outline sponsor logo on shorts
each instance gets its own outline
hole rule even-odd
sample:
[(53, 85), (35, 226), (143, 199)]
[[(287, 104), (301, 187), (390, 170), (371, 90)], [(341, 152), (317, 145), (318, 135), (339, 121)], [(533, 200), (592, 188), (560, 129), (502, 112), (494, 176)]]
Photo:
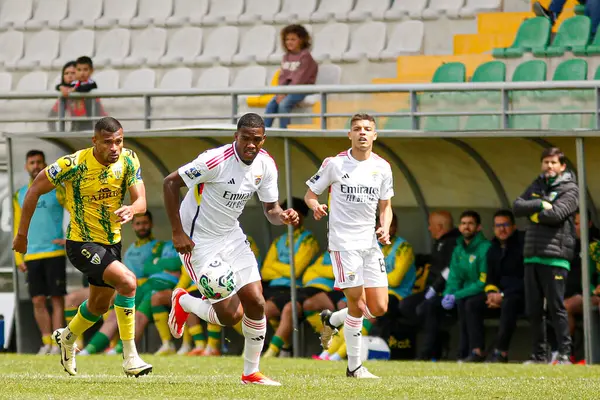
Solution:
[(347, 276), (349, 281), (353, 282), (356, 278), (356, 275), (353, 273), (349, 273)]
[(95, 265), (100, 265), (101, 261), (101, 259), (99, 255), (98, 254), (94, 254), (92, 257), (90, 262)]
[(192, 180), (201, 176), (201, 172), (196, 168), (195, 167), (191, 167), (191, 168), (185, 171), (185, 173), (189, 179), (193, 179)]
[(48, 172), (51, 178), (54, 179), (55, 179), (62, 170), (57, 164), (52, 164), (49, 169)]

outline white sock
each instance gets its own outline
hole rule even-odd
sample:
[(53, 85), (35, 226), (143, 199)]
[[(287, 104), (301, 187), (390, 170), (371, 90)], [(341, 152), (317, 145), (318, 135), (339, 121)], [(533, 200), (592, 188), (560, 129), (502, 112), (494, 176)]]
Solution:
[(131, 339), (133, 340), (124, 340), (122, 341), (123, 347), (123, 357), (126, 358), (134, 357), (138, 356), (138, 354), (137, 349), (135, 344), (135, 340)]
[(348, 313), (348, 308), (345, 308), (340, 310), (333, 313), (330, 318), (330, 324), (336, 327), (340, 327), (344, 322)]
[(334, 354), (329, 357), (330, 362), (331, 361), (340, 361), (342, 360), (341, 356), (337, 353)]
[(347, 347), (347, 352), (348, 368), (351, 372), (356, 370), (361, 365), (360, 354), (362, 339), (361, 334), (363, 317), (355, 318), (348, 314), (344, 323), (344, 335)]
[(184, 311), (193, 313), (203, 320), (216, 325), (224, 326), (219, 320), (217, 314), (212, 305), (209, 301), (194, 297), (188, 294), (184, 294), (184, 295), (180, 297), (179, 302), (182, 307)]
[(249, 375), (259, 371), (259, 363), (260, 357), (264, 344), (267, 329), (266, 326), (266, 318), (264, 317), (260, 320), (253, 320), (244, 315), (242, 321), (242, 331), (245, 338), (245, 345), (243, 354), (244, 360), (244, 375)]
[(69, 345), (72, 345), (76, 340), (78, 336), (72, 332), (70, 330), (67, 325), (63, 333), (64, 335), (64, 342)]
[(363, 313), (363, 317), (367, 319), (375, 319), (376, 317), (372, 315), (370, 311), (366, 305)]

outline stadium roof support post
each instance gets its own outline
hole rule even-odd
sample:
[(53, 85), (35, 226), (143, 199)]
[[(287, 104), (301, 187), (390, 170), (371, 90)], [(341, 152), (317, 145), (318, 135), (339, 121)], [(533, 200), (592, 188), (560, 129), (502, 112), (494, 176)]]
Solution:
[(416, 178), (405, 162), (403, 161), (401, 157), (388, 146), (380, 139), (373, 142), (375, 146), (380, 148), (394, 163), (403, 174), (416, 200), (425, 229), (425, 240), (426, 248), (430, 249), (432, 245), (431, 238), (428, 230), (429, 218), (429, 210), (424, 196), (420, 186)]
[[(296, 299), (297, 299), (296, 277), (294, 253), (294, 240), (290, 239), (294, 237), (294, 227), (288, 224), (287, 228), (289, 253), (290, 267), (290, 287), (292, 314), (293, 331), (292, 332), (293, 356), (297, 358), (300, 353), (300, 348), (299, 331)], [(286, 195), (288, 207), (292, 207), (293, 203), (292, 190), (291, 155), (289, 138), (284, 138), (284, 151), (286, 175)]]
[(453, 138), (447, 138), (444, 140), (458, 147), (471, 157), (481, 168), (493, 186), (500, 202), (502, 208), (511, 208), (511, 203), (501, 182), (491, 166), (480, 153), (475, 150), (472, 146), (461, 140)]
[[(590, 365), (595, 361), (592, 353), (593, 349), (594, 328), (591, 322), (591, 298), (589, 290), (583, 290), (583, 306), (584, 328), (584, 348), (586, 365)], [(580, 212), (580, 226), (581, 232), (580, 236), (581, 244), (581, 252), (582, 288), (590, 288), (591, 277), (589, 271), (589, 230), (587, 218), (587, 212)], [(575, 139), (576, 151), (576, 160), (578, 173), (577, 176), (579, 189), (586, 188), (585, 147), (584, 147), (584, 138), (578, 137)], [(580, 210), (587, 210), (587, 191), (579, 190), (579, 200)]]

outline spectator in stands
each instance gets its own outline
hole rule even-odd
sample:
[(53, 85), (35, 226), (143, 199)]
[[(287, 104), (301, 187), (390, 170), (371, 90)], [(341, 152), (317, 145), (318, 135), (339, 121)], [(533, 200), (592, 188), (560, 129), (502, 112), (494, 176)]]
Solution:
[(451, 214), (447, 211), (437, 211), (431, 213), (429, 217), (429, 230), (433, 239), (433, 243), (430, 262), (430, 267), (426, 279), (426, 290), (409, 296), (402, 300), (400, 306), (401, 314), (406, 318), (418, 323), (420, 318), (417, 314), (418, 307), (425, 299), (434, 297), (436, 293), (442, 293), (445, 288), (446, 281), (448, 274), (452, 253), (461, 234), (454, 226)]
[[(549, 18), (552, 24), (554, 24), (563, 10), (567, 0), (552, 0), (548, 8), (543, 7), (539, 1), (535, 2), (533, 6), (533, 10), (536, 15), (540, 17), (544, 17)], [(594, 37), (599, 23), (600, 23), (600, 0), (578, 0), (579, 3), (585, 5), (585, 15), (589, 17), (591, 21), (591, 37)]]
[(567, 276), (574, 254), (576, 238), (574, 217), (578, 207), (579, 189), (572, 174), (566, 170), (566, 157), (558, 147), (544, 149), (541, 156), (541, 165), (542, 173), (513, 204), (513, 211), (517, 217), (529, 217), (530, 224), (526, 232), (524, 249), (526, 306), (531, 322), (533, 345), (530, 362), (547, 363), (542, 320), (544, 309), (544, 299), (556, 336), (558, 351), (557, 364), (568, 364), (571, 344), (567, 314), (564, 304), (564, 295)]
[[(15, 260), (19, 270), (25, 274), (29, 292), (34, 307), (34, 316), (42, 337), (42, 346), (37, 354), (59, 354), (59, 350), (56, 344), (52, 344), (51, 335), (54, 330), (63, 326), (64, 298), (66, 294), (66, 255), (64, 247), (63, 219), (64, 189), (59, 187), (41, 196), (31, 222), (31, 227), (27, 239), (27, 254), (15, 253)], [(44, 152), (37, 150), (27, 151), (25, 168), (31, 178), (29, 184), (22, 187), (16, 192), (13, 201), (14, 216), (13, 221), (15, 232), (20, 223), (21, 211), (26, 192), (35, 178), (46, 166)], [(47, 297), (51, 297), (52, 311), (52, 317), (49, 313), (46, 304)]]
[(425, 339), (419, 357), (421, 359), (430, 359), (440, 355), (435, 354), (440, 323), (446, 311), (453, 310), (457, 307), (461, 327), (460, 332), (460, 340), (459, 359), (467, 358), (468, 361), (476, 361), (483, 353), (474, 351), (478, 348), (482, 349), (482, 345), (476, 342), (476, 338), (469, 336), (469, 330), (467, 326), (466, 311), (465, 306), (468, 299), (478, 294), (483, 293), (487, 269), (487, 252), (491, 244), (481, 232), (481, 219), (478, 213), (474, 211), (468, 210), (461, 213), (459, 227), (462, 237), (458, 239), (457, 244), (452, 254), (446, 286), (442, 296), (436, 294), (424, 302), (425, 324)]
[[(294, 257), (295, 277), (291, 277), (290, 266), (289, 241), (287, 232), (275, 239), (268, 250), (261, 272), (262, 279), (268, 282), (264, 296), (266, 300), (265, 313), (267, 318), (277, 332), (279, 326), (279, 319), (284, 308), (291, 298), (290, 291), (291, 279), (295, 279), (297, 287), (301, 287), (302, 282), (301, 278), (306, 268), (314, 262), (318, 256), (320, 251), (318, 243), (312, 233), (303, 227), (303, 222), (308, 213), (308, 207), (302, 199), (294, 197), (292, 201), (292, 206), (299, 214), (299, 222), (294, 228), (293, 240), (294, 244)], [(276, 348), (272, 350), (278, 353), (286, 344), (284, 339), (276, 334), (271, 342)], [(281, 207), (286, 207), (285, 202)]]
[[(571, 268), (568, 274), (564, 298), (565, 296), (564, 304), (568, 314), (569, 332), (573, 339), (576, 327), (576, 317), (583, 314), (582, 262), (580, 257), (581, 245), (580, 213), (575, 214), (575, 223), (577, 240), (573, 259), (571, 262)], [(589, 289), (592, 296), (592, 305), (600, 305), (600, 278), (599, 280), (600, 266), (600, 236), (597, 228), (592, 223), (591, 219), (588, 216), (589, 226), (589, 238), (590, 242), (589, 251), (589, 267), (590, 285)]]
[[(94, 71), (93, 63), (91, 58), (83, 55), (76, 60), (76, 80), (73, 85), (73, 91), (79, 93), (87, 93), (98, 88), (97, 84), (91, 77)], [(89, 98), (83, 99), (71, 100), (69, 110), (72, 117), (83, 117), (104, 116), (108, 115), (104, 111), (99, 99)], [(72, 131), (93, 130), (94, 121), (74, 121), (72, 124)]]
[(484, 316), (493, 314), (487, 310), (499, 310), (500, 319), (499, 328), (495, 341), (492, 362), (507, 362), (510, 341), (514, 332), (519, 314), (521, 314), (524, 307), (524, 273), (523, 256), (524, 234), (516, 230), (515, 218), (511, 210), (499, 210), (494, 215), (493, 219), (495, 236), (487, 253), (487, 276), (485, 284), (485, 292), (468, 299), (465, 304), (469, 337), (476, 347), (470, 361), (483, 361), (482, 353), (484, 340)]
[[(311, 38), (306, 29), (301, 25), (294, 25), (285, 26), (281, 32), (281, 44), (285, 53), (282, 60), (278, 86), (293, 85), (304, 85), (315, 84), (318, 70), (318, 66), (310, 54)], [(293, 108), (305, 98), (307, 94), (281, 94), (273, 97), (267, 105), (265, 112), (268, 114), (285, 114), (290, 113)], [(290, 117), (279, 117), (280, 128), (286, 129), (290, 122)], [(265, 119), (265, 127), (272, 127), (274, 117), (269, 117)]]
[[(67, 96), (73, 89), (74, 83), (76, 80), (76, 61), (69, 61), (62, 67), (61, 82), (56, 85), (56, 90), (61, 92), (63, 96)], [(56, 118), (59, 114), (60, 102), (58, 99), (57, 101), (51, 110), (49, 114), (49, 118)], [(56, 132), (56, 122), (48, 122), (48, 127), (51, 132)], [(68, 104), (65, 108), (65, 115), (68, 114)]]

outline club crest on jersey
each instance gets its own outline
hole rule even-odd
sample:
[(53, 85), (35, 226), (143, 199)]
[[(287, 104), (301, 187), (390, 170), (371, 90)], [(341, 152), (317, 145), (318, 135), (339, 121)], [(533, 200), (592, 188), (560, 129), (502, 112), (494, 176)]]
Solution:
[(99, 265), (101, 262), (100, 256), (98, 254), (94, 254), (90, 262), (95, 265)]
[(259, 185), (262, 180), (262, 176), (260, 175), (258, 176), (256, 176), (255, 179), (255, 185)]
[(193, 179), (192, 180), (201, 176), (201, 172), (197, 169), (194, 167), (192, 167), (185, 171), (185, 173), (189, 179)]
[(112, 172), (115, 178), (117, 179), (121, 179), (123, 172), (122, 165), (120, 164), (115, 164), (112, 169)]
[(476, 259), (477, 258), (475, 254), (474, 256), (473, 254), (469, 256), (469, 263), (473, 263)]

